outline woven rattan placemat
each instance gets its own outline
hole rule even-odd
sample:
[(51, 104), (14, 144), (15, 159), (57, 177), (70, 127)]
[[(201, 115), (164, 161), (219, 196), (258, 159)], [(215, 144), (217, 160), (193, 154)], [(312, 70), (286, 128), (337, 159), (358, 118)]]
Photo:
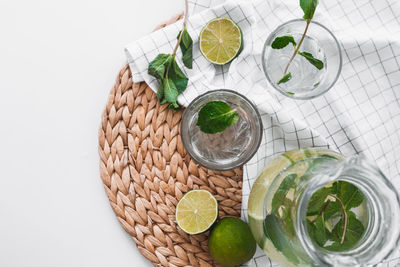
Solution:
[[(208, 170), (195, 164), (184, 150), (180, 135), (180, 123), (183, 111), (170, 111), (166, 105), (160, 105), (155, 93), (144, 83), (132, 83), (130, 67), (126, 65), (120, 72), (110, 93), (103, 115), (99, 135), (100, 175), (111, 205), (121, 225), (134, 240), (141, 254), (156, 266), (217, 266), (212, 260), (208, 252), (207, 241), (208, 232), (192, 236), (185, 233), (175, 223), (175, 207), (179, 199), (191, 189), (201, 188), (209, 191), (218, 199), (220, 217), (229, 216), (240, 217), (241, 206), (242, 170), (218, 172)], [(163, 27), (180, 19), (180, 14), (158, 27)]]

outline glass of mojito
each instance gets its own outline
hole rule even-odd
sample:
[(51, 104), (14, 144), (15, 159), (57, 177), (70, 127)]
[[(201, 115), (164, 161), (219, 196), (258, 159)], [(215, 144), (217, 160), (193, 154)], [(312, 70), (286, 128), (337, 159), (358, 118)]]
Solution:
[[(342, 54), (338, 41), (331, 31), (321, 24), (317, 22), (311, 21), (308, 24), (306, 19), (296, 19), (287, 22), (281, 25), (269, 35), (265, 43), (262, 55), (262, 63), (264, 72), (270, 84), (279, 92), (286, 96), (296, 99), (310, 99), (318, 96), (328, 91), (336, 82), (340, 74), (342, 66)], [(298, 45), (298, 52), (294, 53)]]
[[(209, 169), (216, 170), (230, 170), (241, 166), (249, 160), (256, 152), (261, 142), (263, 129), (260, 115), (253, 103), (248, 99), (242, 95), (234, 91), (221, 89), (211, 91), (199, 96), (190, 103), (183, 115), (181, 123), (181, 137), (183, 145), (187, 152), (195, 162)], [(225, 120), (215, 122), (210, 120), (207, 126), (205, 123), (199, 123), (199, 115), (201, 110), (206, 106), (212, 104), (221, 104), (226, 106), (230, 111), (216, 115), (213, 113), (208, 114), (218, 120), (227, 114), (231, 115), (235, 113), (234, 120), (230, 126), (221, 131), (216, 131)], [(216, 106), (215, 112), (219, 111), (220, 106)], [(206, 132), (202, 131), (199, 125), (206, 129)]]

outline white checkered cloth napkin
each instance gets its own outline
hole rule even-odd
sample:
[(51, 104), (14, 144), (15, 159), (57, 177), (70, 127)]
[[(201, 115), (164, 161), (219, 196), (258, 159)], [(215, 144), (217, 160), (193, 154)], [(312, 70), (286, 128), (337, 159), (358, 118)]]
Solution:
[[(287, 98), (274, 91), (265, 78), (261, 65), (261, 51), (267, 36), (279, 25), (289, 20), (302, 17), (302, 11), (297, 0), (255, 0), (251, 1), (227, 0), (191, 0), (188, 29), (194, 41), (194, 62), (192, 71), (182, 67), (189, 77), (188, 89), (177, 99), (179, 103), (186, 106), (197, 96), (211, 89), (227, 88), (235, 90), (245, 95), (255, 103), (261, 114), (264, 128), (263, 140), (257, 154), (244, 166), (242, 216), (247, 221), (247, 200), (252, 185), (258, 174), (272, 157), (282, 152), (303, 147), (325, 147), (333, 149), (345, 155), (363, 154), (376, 161), (380, 167), (400, 191), (400, 2), (396, 0), (321, 0), (313, 19), (329, 27), (340, 42), (343, 52), (343, 68), (339, 79), (333, 88), (324, 95), (312, 100), (303, 101)], [(202, 28), (211, 18), (228, 16), (239, 25), (244, 35), (244, 50), (231, 64), (221, 67), (213, 65), (203, 58), (198, 49), (198, 36)], [(144, 81), (156, 92), (159, 83), (147, 73), (148, 64), (159, 53), (171, 53), (176, 43), (176, 37), (182, 25), (182, 20), (130, 44), (125, 49), (132, 72), (134, 82)], [(279, 266), (258, 250), (248, 266)], [(400, 262), (400, 258), (391, 258), (378, 266), (394, 266)], [(177, 57), (181, 66), (181, 53)]]

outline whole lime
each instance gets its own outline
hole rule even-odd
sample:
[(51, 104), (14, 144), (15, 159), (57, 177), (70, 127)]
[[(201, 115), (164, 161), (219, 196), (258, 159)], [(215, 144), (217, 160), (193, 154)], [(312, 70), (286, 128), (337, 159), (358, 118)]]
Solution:
[(214, 260), (225, 267), (230, 267), (239, 265), (246, 262), (252, 258), (256, 250), (256, 243), (254, 238), (248, 225), (241, 220), (236, 218), (226, 217), (217, 223), (212, 230), (208, 241), (209, 251)]

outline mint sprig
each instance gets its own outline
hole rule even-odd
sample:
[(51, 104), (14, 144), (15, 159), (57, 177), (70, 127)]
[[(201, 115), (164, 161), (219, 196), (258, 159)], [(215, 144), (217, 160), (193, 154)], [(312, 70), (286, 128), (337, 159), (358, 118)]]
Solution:
[(220, 101), (211, 101), (201, 108), (198, 114), (197, 124), (202, 132), (209, 134), (213, 134), (224, 131), (228, 127), (234, 124), (239, 120), (239, 116), (235, 109), (231, 109), (231, 108), (226, 102)]
[[(304, 13), (303, 18), (306, 19), (306, 26), (303, 34), (298, 44), (297, 45), (293, 37), (293, 36), (288, 35), (276, 37), (270, 46), (274, 49), (281, 49), (285, 47), (290, 43), (293, 43), (294, 51), (289, 61), (284, 70), (284, 76), (277, 82), (278, 86), (279, 84), (288, 82), (291, 78), (291, 74), (287, 72), (291, 63), (297, 54), (302, 56), (319, 70), (323, 69), (324, 63), (320, 60), (315, 58), (311, 53), (305, 52), (298, 52), (304, 40), (310, 24), (315, 12), (316, 8), (318, 4), (318, 0), (300, 0), (300, 6)], [(289, 78), (288, 74), (290, 74), (290, 78)]]
[(169, 103), (169, 109), (179, 109), (180, 107), (177, 101), (177, 97), (186, 90), (189, 79), (183, 72), (175, 60), (176, 52), (180, 46), (183, 54), (182, 61), (187, 68), (192, 68), (193, 55), (192, 57), (193, 49), (193, 42), (187, 30), (188, 8), (188, 0), (185, 0), (185, 15), (183, 24), (183, 28), (179, 33), (177, 38), (178, 40), (176, 46), (171, 54), (158, 54), (155, 59), (149, 63), (148, 72), (151, 75), (160, 80), (160, 85), (157, 91), (157, 96), (161, 104)]

